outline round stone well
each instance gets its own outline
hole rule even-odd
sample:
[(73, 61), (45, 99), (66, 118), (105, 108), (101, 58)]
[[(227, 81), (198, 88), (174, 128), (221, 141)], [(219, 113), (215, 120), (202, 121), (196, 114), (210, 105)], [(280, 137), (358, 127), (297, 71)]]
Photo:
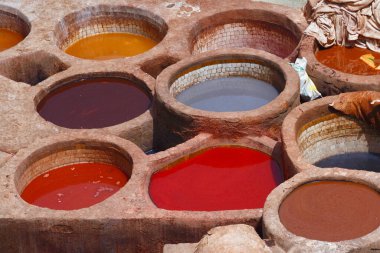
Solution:
[(191, 51), (194, 55), (212, 50), (227, 48), (251, 48), (263, 50), (276, 55), (282, 58), (293, 60), (297, 57), (298, 51), (298, 45), (301, 39), (303, 30), (302, 23), (296, 23), (292, 17), (298, 16), (292, 9), (283, 7), (286, 11), (287, 15), (278, 11), (271, 5), (272, 8), (257, 8), (249, 10), (237, 9), (218, 13), (199, 20), (190, 33)]
[[(266, 52), (252, 49), (223, 49), (197, 55), (181, 61), (164, 70), (158, 77), (156, 85), (155, 102), (156, 107), (154, 114), (156, 131), (155, 144), (161, 147), (173, 146), (186, 140), (202, 132), (212, 133), (217, 137), (224, 137), (233, 138), (246, 135), (266, 135), (275, 139), (279, 139), (279, 131), (283, 118), (291, 109), (299, 104), (299, 78), (293, 69), (282, 59)], [(223, 79), (228, 80), (232, 78), (245, 78), (245, 80), (255, 80), (265, 82), (267, 86), (275, 90), (279, 94), (273, 99), (269, 99), (265, 105), (249, 110), (213, 111), (195, 108), (179, 101), (177, 97), (187, 89), (199, 87), (202, 82), (207, 87), (211, 86), (205, 82), (216, 80), (215, 85), (217, 92), (209, 92), (208, 96), (214, 98), (222, 85), (217, 79)], [(230, 83), (224, 84), (224, 88), (234, 92), (239, 90), (238, 84), (230, 81)], [(257, 86), (249, 84), (249, 88)], [(247, 95), (243, 91), (242, 96)]]
[[(127, 33), (144, 37), (158, 43), (165, 37), (168, 27), (164, 20), (160, 17), (148, 11), (142, 9), (125, 6), (101, 5), (83, 8), (85, 9), (66, 15), (56, 26), (55, 31), (56, 44), (61, 50), (66, 51), (72, 45), (80, 40), (91, 36), (103, 34)], [(103, 59), (122, 58), (122, 55), (115, 56), (103, 55), (95, 55), (83, 48), (83, 52), (77, 51), (74, 56), (86, 59)], [(132, 56), (143, 52), (143, 49), (135, 54), (131, 55)], [(104, 53), (107, 53), (108, 51), (104, 49)], [(101, 43), (101, 39), (97, 42)]]
[(30, 33), (31, 28), (31, 24), (26, 16), (18, 10), (10, 7), (6, 6), (0, 4), (0, 29), (4, 29), (4, 31), (10, 31), (13, 34), (5, 34), (1, 35), (11, 37), (17, 36), (11, 40), (3, 41), (4, 37), (0, 41), (0, 52), (14, 46), (23, 39)]
[(303, 104), (294, 109), (285, 119), (282, 128), (282, 137), (284, 148), (285, 165), (292, 174), (312, 169), (327, 167), (338, 167), (379, 172), (380, 146), (380, 136), (379, 131), (366, 123), (358, 120), (352, 117), (343, 115), (329, 108), (329, 104), (336, 100), (338, 96), (327, 97), (311, 102)]
[(368, 252), (379, 245), (380, 239), (379, 203), (380, 194), (379, 173), (332, 168), (323, 170), (309, 170), (300, 173), (276, 188), (268, 197), (264, 207), (263, 222), (264, 237), (275, 241), (277, 245), (287, 252)]
[(308, 60), (307, 69), (308, 74), (315, 84), (323, 96), (327, 96), (336, 95), (344, 92), (369, 90), (380, 91), (380, 75), (361, 75), (345, 73), (331, 68), (319, 62), (316, 57), (316, 53), (320, 50), (317, 40), (313, 37), (309, 36), (305, 36), (301, 42), (300, 51), (300, 57), (304, 57)]

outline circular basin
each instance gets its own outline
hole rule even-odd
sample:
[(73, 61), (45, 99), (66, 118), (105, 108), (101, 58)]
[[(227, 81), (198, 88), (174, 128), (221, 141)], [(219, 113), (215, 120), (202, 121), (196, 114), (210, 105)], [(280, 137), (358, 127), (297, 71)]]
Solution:
[(82, 10), (68, 15), (56, 26), (55, 33), (58, 47), (70, 55), (83, 59), (100, 60), (104, 60), (128, 57), (137, 55), (145, 52), (157, 45), (165, 36), (168, 28), (164, 20), (158, 16), (147, 11), (132, 7), (100, 5), (86, 8)]
[(302, 30), (292, 21), (290, 17), (273, 11), (255, 9), (257, 10), (233, 10), (216, 14), (210, 17), (205, 18), (199, 21), (193, 29), (190, 36), (192, 54), (195, 54), (223, 48), (251, 48), (263, 50), (276, 55), (282, 58), (293, 57), (302, 35)]
[(133, 165), (132, 158), (121, 147), (114, 143), (103, 142), (92, 139), (82, 140), (78, 137), (67, 137), (65, 141), (60, 140), (40, 148), (36, 151), (30, 157), (26, 159), (16, 173), (15, 181), (18, 192), (23, 200), (32, 205), (57, 210), (73, 210), (85, 208), (92, 206), (105, 200), (120, 190), (128, 181), (131, 175)]
[(287, 165), (294, 169), (294, 173), (309, 169), (335, 167), (350, 169), (380, 172), (380, 135), (378, 131), (364, 122), (355, 119), (351, 117), (336, 113), (329, 108), (329, 104), (336, 100), (338, 96), (332, 96), (301, 105), (287, 116), (283, 125), (282, 134), (286, 156)]
[(74, 129), (79, 129), (83, 128), (87, 129), (108, 127), (125, 122), (137, 117), (142, 114), (150, 108), (151, 98), (141, 81), (116, 77), (96, 77), (94, 78), (81, 79), (62, 83), (57, 85), (38, 103), (37, 108), (38, 113), (46, 120), (63, 127)]
[(17, 10), (12, 8), (0, 5), (0, 52), (12, 47), (16, 45), (20, 42), (30, 33), (31, 25), (26, 16)]
[(282, 119), (292, 108), (299, 104), (299, 78), (291, 67), (284, 60), (266, 52), (252, 49), (226, 49), (208, 52), (185, 59), (164, 70), (157, 78), (156, 93), (156, 106), (157, 132), (158, 140), (165, 138), (165, 143), (158, 143), (157, 146), (164, 147), (170, 143), (177, 144), (197, 135), (201, 131), (212, 133), (218, 136), (225, 134), (229, 136), (250, 134), (259, 135), (266, 135), (275, 139), (279, 139), (279, 131)]
[[(308, 74), (315, 84), (316, 86), (323, 96), (331, 96), (346, 92), (357, 91), (364, 91), (369, 90), (380, 91), (380, 87), (379, 76), (380, 72), (370, 67), (360, 59), (361, 56), (369, 53), (376, 57), (374, 59), (380, 59), (378, 54), (364, 49), (335, 47), (328, 49), (321, 49), (316, 39), (310, 36), (305, 36), (302, 40), (300, 50), (300, 57), (304, 57), (308, 60), (307, 69)], [(379, 61), (377, 61), (376, 65), (380, 65)]]
[(271, 240), (286, 252), (343, 252), (370, 251), (379, 243), (380, 233), (380, 201), (379, 174), (374, 172), (358, 171), (336, 168), (327, 168), (323, 170), (315, 169), (301, 172), (277, 187), (269, 195), (264, 206), (263, 225), (264, 237)]

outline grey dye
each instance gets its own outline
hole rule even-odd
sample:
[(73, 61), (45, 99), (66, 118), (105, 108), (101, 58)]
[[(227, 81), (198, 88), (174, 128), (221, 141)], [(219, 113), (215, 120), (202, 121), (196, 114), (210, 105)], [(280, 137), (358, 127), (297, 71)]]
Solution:
[(271, 101), (278, 96), (279, 92), (270, 84), (266, 82), (252, 78), (244, 77), (227, 77), (225, 78), (221, 78), (204, 81), (189, 88), (180, 93), (176, 98), (180, 102), (197, 109), (216, 112), (232, 112), (253, 110), (263, 106)]

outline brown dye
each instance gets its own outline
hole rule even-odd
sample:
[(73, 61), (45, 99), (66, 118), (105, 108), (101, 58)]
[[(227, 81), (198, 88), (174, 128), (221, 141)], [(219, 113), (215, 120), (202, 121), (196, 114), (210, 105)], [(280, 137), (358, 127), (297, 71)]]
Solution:
[(38, 113), (45, 119), (59, 126), (74, 129), (78, 129), (82, 128), (86, 129), (107, 127), (122, 123), (132, 119), (142, 114), (149, 109), (151, 102), (150, 96), (136, 84), (126, 79), (108, 77), (106, 78), (97, 78), (74, 81), (64, 85), (52, 91), (38, 104), (37, 109)]
[(128, 57), (140, 54), (154, 47), (158, 43), (151, 39), (140, 35), (125, 33), (110, 33), (106, 34), (99, 34), (87, 37), (80, 40), (76, 42), (66, 49), (66, 53), (71, 55), (77, 57), (85, 59), (102, 60), (114, 59), (119, 58)]
[(298, 236), (316, 240), (333, 242), (354, 239), (365, 235), (375, 230), (380, 226), (380, 194), (376, 191), (365, 185), (357, 183), (340, 181), (320, 181), (305, 184), (299, 187), (289, 194), (282, 203), (279, 210), (280, 220), (287, 230)]
[(7, 29), (1, 28), (0, 29), (0, 52), (5, 50), (14, 46), (23, 40), (24, 38), (22, 35), (16, 32)]
[[(354, 47), (351, 48), (339, 46), (334, 46), (327, 49), (320, 50), (316, 53), (316, 57), (319, 62), (333, 69), (346, 73), (360, 75), (379, 75), (380, 71), (372, 68), (360, 59), (361, 56), (367, 54), (371, 54), (376, 58), (374, 59), (380, 60), (380, 54), (366, 49)], [(378, 65), (380, 64), (380, 62), (376, 64)]]

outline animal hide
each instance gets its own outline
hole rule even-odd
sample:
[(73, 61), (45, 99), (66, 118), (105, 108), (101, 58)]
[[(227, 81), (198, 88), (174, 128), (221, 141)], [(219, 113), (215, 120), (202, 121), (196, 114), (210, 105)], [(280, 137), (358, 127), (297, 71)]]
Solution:
[(375, 127), (380, 129), (380, 92), (372, 91), (358, 91), (360, 92), (341, 93), (338, 97), (330, 106), (336, 110), (341, 112), (347, 115), (353, 116), (360, 120), (367, 122)]

